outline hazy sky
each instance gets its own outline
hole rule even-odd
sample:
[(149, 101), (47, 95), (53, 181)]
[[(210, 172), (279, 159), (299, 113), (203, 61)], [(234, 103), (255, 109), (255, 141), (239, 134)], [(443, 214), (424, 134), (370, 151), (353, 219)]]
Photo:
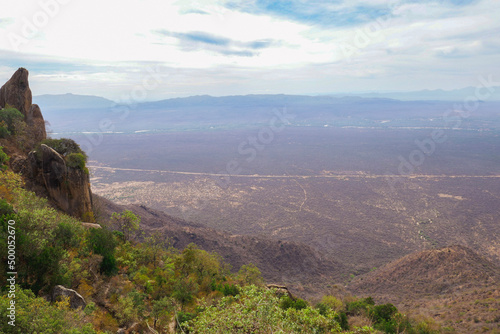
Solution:
[(126, 96), (149, 100), (202, 94), (219, 95), (274, 93), (311, 94), (342, 92), (435, 89), (452, 89), (479, 85), (477, 77), (491, 75), (500, 82), (500, 0), (442, 0), (388, 0), (302, 0), (280, 1), (252, 0), (176, 1), (154, 0), (54, 0), (24, 1), (0, 0), (0, 81), (6, 81), (18, 67), (26, 67), (30, 72), (30, 82), (35, 95), (68, 93), (97, 95), (121, 101)]

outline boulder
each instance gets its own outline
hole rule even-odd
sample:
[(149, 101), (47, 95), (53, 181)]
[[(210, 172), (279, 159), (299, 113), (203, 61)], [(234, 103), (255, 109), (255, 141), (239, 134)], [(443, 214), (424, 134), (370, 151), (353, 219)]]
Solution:
[(86, 303), (83, 297), (78, 293), (74, 290), (66, 288), (65, 287), (61, 285), (57, 285), (56, 287), (55, 285), (52, 295), (52, 301), (57, 301), (61, 299), (61, 297), (69, 297), (69, 301), (70, 305), (71, 308), (76, 309), (80, 307), (84, 308), (86, 307)]
[(41, 112), (40, 107), (36, 104), (32, 104), (28, 113), (26, 116), (26, 123), (28, 124), (31, 135), (35, 142), (40, 142), (48, 136), (46, 134), (45, 121)]
[(24, 115), (26, 120), (32, 104), (32, 95), (31, 91), (29, 87), (28, 78), (29, 72), (23, 68), (19, 68), (10, 79), (0, 89), (0, 107), (4, 108), (7, 104), (17, 109)]
[(42, 144), (40, 153), (41, 161), (35, 158), (36, 152), (30, 155), (32, 164), (33, 176), (38, 179), (44, 184), (49, 196), (62, 211), (86, 221), (91, 216), (89, 216), (92, 211), (92, 204), (89, 175), (83, 170), (67, 166), (64, 158), (57, 152), (49, 146)]

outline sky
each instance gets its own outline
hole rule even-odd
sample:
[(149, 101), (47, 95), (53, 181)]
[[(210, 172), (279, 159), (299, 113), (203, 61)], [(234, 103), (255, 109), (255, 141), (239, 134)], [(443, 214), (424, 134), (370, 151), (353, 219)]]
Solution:
[(490, 77), (500, 82), (500, 0), (297, 0), (284, 1), (250, 0), (202, 0), (186, 1), (152, 0), (26, 0), (20, 1), (0, 0), (0, 82), (6, 82), (18, 67), (26, 67), (30, 72), (30, 85), (34, 95), (67, 93), (102, 96), (116, 101), (137, 100), (153, 100), (206, 94), (216, 96), (254, 94), (328, 94), (358, 92), (409, 91), (427, 89), (457, 89), (480, 84), (478, 77)]

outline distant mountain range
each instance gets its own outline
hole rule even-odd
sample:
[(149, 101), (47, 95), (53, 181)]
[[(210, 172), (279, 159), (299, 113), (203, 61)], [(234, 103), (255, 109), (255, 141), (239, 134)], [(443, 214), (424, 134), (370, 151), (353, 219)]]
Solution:
[[(295, 95), (253, 95), (216, 97), (205, 95), (170, 99), (126, 105), (119, 105), (113, 101), (100, 97), (69, 94), (35, 96), (33, 102), (39, 104), (54, 133), (87, 132), (154, 132), (228, 129), (238, 127), (251, 127), (268, 125), (277, 116), (281, 122), (294, 126), (357, 127), (381, 128), (394, 127), (415, 128), (448, 126), (443, 116), (450, 118), (446, 113), (449, 109), (457, 109), (456, 105), (461, 106), (467, 97), (474, 96), (474, 88), (460, 91), (445, 92), (441, 97), (458, 97), (454, 101), (434, 99), (428, 100), (402, 100), (388, 98), (381, 94), (377, 96), (335, 96), (325, 95), (317, 96)], [(479, 102), (477, 109), (460, 124), (462, 128), (475, 129), (500, 129), (500, 101), (490, 100)], [(438, 96), (438, 91), (427, 91), (427, 97)], [(285, 114), (290, 116), (285, 121), (281, 115)], [(479, 93), (485, 94), (485, 89)], [(103, 129), (102, 124), (108, 124)]]
[[(390, 92), (380, 93), (376, 92), (370, 93), (336, 94), (331, 94), (334, 96), (340, 96), (351, 95), (363, 97), (382, 98), (388, 98), (406, 101), (436, 100), (445, 101), (463, 101), (469, 97), (476, 97), (476, 87), (467, 87), (465, 88), (447, 91), (442, 89), (434, 90), (426, 90), (407, 92)], [(478, 99), (486, 101), (496, 101), (500, 100), (500, 86), (483, 88), (479, 91)], [(480, 95), (487, 96), (484, 98)]]
[[(450, 90), (425, 90), (405, 92), (381, 92), (359, 93), (334, 93), (325, 95), (313, 96), (276, 94), (278, 95), (255, 95), (235, 96), (215, 97), (207, 95), (194, 96), (183, 98), (176, 98), (144, 103), (144, 105), (150, 107), (167, 106), (171, 107), (175, 106), (212, 105), (228, 105), (232, 103), (259, 102), (263, 104), (271, 102), (287, 102), (300, 100), (304, 101), (311, 101), (317, 99), (325, 99), (332, 97), (337, 99), (342, 98), (347, 101), (362, 98), (393, 99), (404, 101), (462, 101), (471, 96), (475, 97), (476, 91), (476, 87), (467, 87), (462, 89)], [(33, 97), (33, 102), (49, 109), (71, 109), (94, 108), (109, 108), (116, 104), (116, 102), (102, 97), (89, 95), (79, 95), (68, 93), (69, 94), (49, 95), (41, 95)], [(480, 94), (492, 94), (482, 99), (485, 101), (500, 101), (500, 86), (495, 87), (481, 88)]]
[(116, 104), (115, 102), (101, 97), (88, 95), (77, 95), (69, 93), (68, 94), (52, 95), (49, 94), (45, 95), (33, 96), (33, 103), (38, 105), (45, 109), (57, 110), (62, 109), (102, 108), (108, 108)]

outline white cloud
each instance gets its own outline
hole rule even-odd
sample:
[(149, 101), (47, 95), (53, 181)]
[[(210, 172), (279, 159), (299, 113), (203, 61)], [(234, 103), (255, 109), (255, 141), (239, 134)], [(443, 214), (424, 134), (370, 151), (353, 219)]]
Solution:
[[(301, 1), (313, 11), (337, 11), (360, 15), (353, 9), (376, 6), (392, 11), (390, 15), (361, 24), (336, 26), (304, 22), (266, 13), (254, 13), (224, 6), (226, 1), (207, 1), (117, 0), (97, 1), (55, 0), (28, 0), (9, 3), (0, 15), (0, 52), (13, 51), (12, 36), (24, 38), (18, 57), (9, 56), (0, 70), (0, 75), (18, 66), (33, 67), (32, 74), (36, 83), (45, 81), (54, 93), (70, 89), (75, 93), (103, 93), (101, 86), (106, 83), (110, 88), (104, 92), (116, 97), (125, 86), (132, 86), (141, 79), (145, 64), (161, 64), (172, 77), (175, 67), (183, 74), (168, 82), (170, 91), (194, 94), (211, 93), (217, 95), (237, 91), (243, 94), (257, 91), (290, 92), (321, 92), (338, 89), (349, 90), (391, 89), (400, 88), (405, 76), (419, 76), (408, 87), (418, 84), (423, 88), (440, 85), (444, 88), (468, 85), (473, 73), (486, 72), (500, 75), (491, 58), (500, 51), (500, 6), (497, 0), (485, 0), (466, 6), (456, 6), (442, 2), (408, 3), (380, 0), (358, 0), (338, 2)], [(195, 47), (187, 47), (178, 36), (200, 31), (232, 42), (230, 47), (199, 44)], [(264, 47), (251, 49), (249, 42), (275, 40)], [(340, 46), (350, 46), (355, 51), (348, 59)], [(25, 34), (31, 27), (39, 25), (32, 37)], [(154, 33), (160, 30), (172, 32), (171, 36)], [(40, 3), (60, 5), (44, 8)], [(465, 78), (460, 83), (455, 79), (461, 75)], [(164, 94), (167, 89), (160, 89), (157, 94)], [(246, 1), (247, 6), (255, 5), (253, 1)]]

